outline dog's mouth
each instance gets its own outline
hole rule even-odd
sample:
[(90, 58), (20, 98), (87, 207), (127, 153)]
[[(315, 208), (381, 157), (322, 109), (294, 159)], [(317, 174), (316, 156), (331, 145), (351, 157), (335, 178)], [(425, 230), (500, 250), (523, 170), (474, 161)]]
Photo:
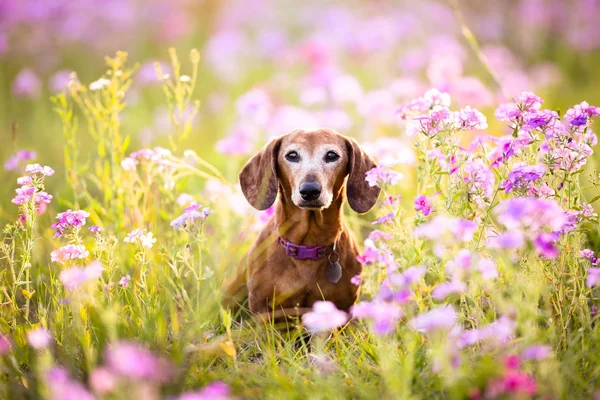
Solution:
[(325, 208), (325, 204), (320, 200), (316, 199), (318, 200), (304, 200), (300, 201), (297, 205), (298, 207), (303, 209), (314, 210), (321, 209)]

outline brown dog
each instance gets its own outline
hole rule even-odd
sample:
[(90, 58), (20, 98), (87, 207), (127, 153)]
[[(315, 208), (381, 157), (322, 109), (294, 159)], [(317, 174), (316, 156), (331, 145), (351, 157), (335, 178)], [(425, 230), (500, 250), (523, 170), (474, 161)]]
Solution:
[(325, 299), (334, 303), (339, 309), (348, 310), (357, 298), (358, 286), (350, 282), (353, 276), (361, 273), (362, 267), (355, 257), (359, 254), (357, 244), (342, 221), (342, 204), (346, 195), (350, 206), (356, 213), (364, 213), (370, 210), (376, 202), (380, 191), (379, 187), (370, 187), (365, 180), (365, 173), (377, 165), (353, 140), (327, 128), (313, 131), (296, 130), (274, 139), (249, 160), (239, 175), (242, 191), (250, 204), (261, 211), (270, 208), (279, 196), (274, 215), (264, 228), (248, 253), (246, 261), (247, 280), (239, 279), (230, 284), (228, 292), (235, 296), (247, 285), (249, 308), (253, 313), (266, 313), (279, 310), (307, 309), (316, 301)]

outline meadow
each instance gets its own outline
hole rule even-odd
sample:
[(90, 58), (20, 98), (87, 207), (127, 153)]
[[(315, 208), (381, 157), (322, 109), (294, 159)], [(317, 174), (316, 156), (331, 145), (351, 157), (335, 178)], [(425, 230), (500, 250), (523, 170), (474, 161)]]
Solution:
[[(600, 4), (591, 0), (437, 1), (408, 2), (358, 1), (221, 1), (108, 0), (101, 8), (93, 0), (9, 1), (0, 4), (0, 158), (2, 162), (0, 196), (0, 399), (233, 399), (237, 398), (394, 399), (564, 399), (584, 399), (600, 397), (600, 316), (600, 237), (597, 202), (600, 198), (596, 127), (600, 112), (600, 27)], [(361, 216), (346, 207), (345, 220), (360, 240), (363, 275), (354, 277), (361, 297), (348, 314), (323, 301), (287, 330), (222, 305), (224, 283), (240, 271), (241, 259), (273, 212), (253, 210), (244, 197), (236, 177), (247, 160), (271, 138), (298, 128), (328, 127), (355, 138), (378, 163), (364, 178), (383, 189), (376, 207)]]

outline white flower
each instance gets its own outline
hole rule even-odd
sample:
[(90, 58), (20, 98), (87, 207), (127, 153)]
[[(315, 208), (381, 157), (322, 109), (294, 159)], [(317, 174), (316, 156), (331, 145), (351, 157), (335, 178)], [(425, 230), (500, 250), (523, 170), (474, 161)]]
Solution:
[(180, 81), (186, 83), (191, 81), (191, 78), (187, 75), (181, 75), (180, 77)]
[(105, 87), (109, 85), (111, 82), (111, 81), (105, 78), (101, 78), (97, 80), (97, 81), (90, 83), (89, 88), (90, 90), (95, 91), (100, 90)]

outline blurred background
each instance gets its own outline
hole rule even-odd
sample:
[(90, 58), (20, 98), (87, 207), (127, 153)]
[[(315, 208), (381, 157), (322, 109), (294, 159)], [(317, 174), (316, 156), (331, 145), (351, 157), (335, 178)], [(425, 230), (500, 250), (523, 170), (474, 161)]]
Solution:
[[(71, 71), (77, 71), (81, 83), (96, 81), (106, 69), (103, 57), (124, 49), (140, 68), (126, 97), (128, 108), (122, 112), (123, 131), (133, 139), (128, 151), (156, 145), (168, 147), (167, 135), (173, 130), (153, 63), (161, 62), (165, 71), (169, 70), (168, 47), (177, 49), (186, 74), (190, 49), (197, 48), (202, 56), (195, 96), (202, 104), (187, 146), (220, 168), (233, 183), (243, 162), (270, 137), (298, 127), (328, 126), (359, 139), (372, 151), (404, 163), (412, 163), (412, 150), (396, 111), (400, 105), (434, 87), (450, 93), (455, 107), (469, 105), (483, 111), (488, 117), (492, 134), (501, 127), (494, 123), (493, 112), (497, 105), (523, 90), (534, 91), (546, 100), (545, 107), (563, 110), (586, 99), (590, 104), (600, 104), (600, 0), (449, 0), (445, 1), (195, 0), (0, 0), (0, 160), (6, 169), (1, 173), (0, 218), (12, 217), (18, 210), (10, 203), (20, 160), (11, 157), (19, 150), (34, 150), (40, 163), (53, 166), (60, 174), (63, 155), (63, 134), (49, 97), (66, 88)], [(497, 79), (484, 67), (456, 19), (463, 16)], [(49, 180), (50, 191), (60, 198), (62, 179)], [(81, 142), (85, 144), (85, 128), (81, 127)]]

